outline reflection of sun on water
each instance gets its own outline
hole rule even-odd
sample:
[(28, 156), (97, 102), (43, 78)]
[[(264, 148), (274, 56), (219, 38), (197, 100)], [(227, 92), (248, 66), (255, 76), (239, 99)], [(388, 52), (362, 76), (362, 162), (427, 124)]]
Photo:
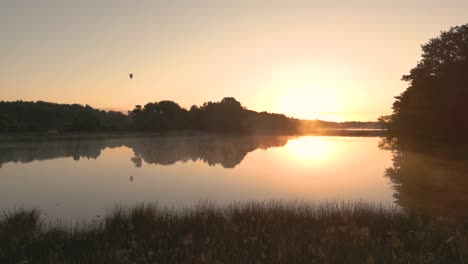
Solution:
[(303, 163), (307, 163), (321, 161), (325, 161), (331, 159), (336, 149), (337, 145), (335, 141), (322, 137), (310, 136), (312, 137), (303, 137), (299, 139), (291, 140), (288, 143), (285, 147), (285, 151), (290, 158), (296, 161)]

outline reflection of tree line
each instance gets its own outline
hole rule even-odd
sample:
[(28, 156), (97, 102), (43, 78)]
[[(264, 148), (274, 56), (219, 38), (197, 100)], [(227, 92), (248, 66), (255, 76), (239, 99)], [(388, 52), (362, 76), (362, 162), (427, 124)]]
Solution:
[(83, 158), (97, 158), (101, 154), (101, 150), (106, 147), (105, 142), (100, 140), (86, 141), (77, 140), (75, 141), (46, 141), (38, 142), (4, 143), (0, 144), (0, 166), (8, 162), (15, 162), (26, 163), (34, 161), (40, 161), (50, 159), (66, 157), (71, 157), (76, 160)]
[(0, 144), (0, 166), (5, 163), (10, 162), (19, 162), (24, 163), (38, 160), (38, 161), (50, 159), (72, 157), (76, 160), (83, 158), (96, 158), (100, 156), (102, 150), (108, 147), (112, 148), (124, 146), (131, 148), (134, 152), (134, 156), (130, 159), (137, 167), (141, 166), (143, 161), (151, 164), (168, 165), (173, 164), (178, 161), (200, 160), (211, 165), (219, 164), (226, 168), (232, 168), (239, 164), (248, 153), (259, 148), (266, 149), (271, 147), (282, 146), (287, 143), (289, 137), (275, 136), (179, 136), (175, 137), (168, 137), (109, 139), (91, 140), (56, 141), (51, 141), (20, 143), (4, 143)]
[(390, 180), (395, 191), (396, 202), (404, 208), (413, 209), (422, 209), (440, 215), (460, 217), (464, 219), (468, 219), (468, 156), (459, 151), (455, 156), (453, 150), (445, 151), (442, 149), (415, 148), (414, 146), (410, 148), (393, 145), (391, 149), (393, 153), (393, 166), (387, 169), (385, 174)]
[(200, 160), (211, 165), (221, 164), (224, 168), (232, 168), (239, 164), (248, 153), (259, 148), (264, 149), (277, 146), (282, 146), (286, 144), (288, 139), (287, 137), (271, 136), (252, 137), (238, 136), (226, 136), (222, 137), (212, 136), (200, 137), (194, 140), (190, 137), (176, 137), (163, 140), (156, 138), (143, 141), (133, 141), (130, 146), (134, 150), (135, 155), (132, 159), (137, 167), (141, 164), (140, 160), (153, 164), (168, 165), (180, 161), (184, 162), (190, 160), (194, 161)]

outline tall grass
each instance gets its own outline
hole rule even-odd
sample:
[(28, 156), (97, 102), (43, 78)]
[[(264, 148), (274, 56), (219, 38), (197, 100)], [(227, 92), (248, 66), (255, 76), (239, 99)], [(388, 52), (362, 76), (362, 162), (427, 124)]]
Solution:
[(464, 263), (468, 263), (467, 227), (445, 219), (426, 216), (416, 212), (405, 212), (396, 208), (379, 206), (365, 203), (333, 203), (313, 204), (301, 202), (272, 201), (235, 203), (222, 207), (206, 202), (181, 212), (160, 208), (152, 204), (140, 204), (131, 208), (115, 207), (102, 220), (87, 224), (82, 224), (71, 227), (57, 224), (44, 224), (37, 210), (21, 210), (5, 213), (0, 220), (0, 263)]

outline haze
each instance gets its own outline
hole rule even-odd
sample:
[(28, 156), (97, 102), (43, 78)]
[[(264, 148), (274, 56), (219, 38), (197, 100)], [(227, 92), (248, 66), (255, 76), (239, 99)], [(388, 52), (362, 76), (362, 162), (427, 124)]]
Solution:
[[(166, 99), (174, 100), (185, 107), (229, 96), (235, 97), (248, 108), (259, 111), (276, 112), (299, 118), (339, 121), (372, 121), (381, 115), (390, 113), (394, 96), (402, 92), (407, 85), (399, 79), (410, 70), (420, 58), (420, 45), (452, 26), (463, 24), (468, 20), (468, 1), (370, 1), (123, 1), (28, 1), (6, 0), (0, 2), (0, 88), (1, 100), (42, 100), (63, 103), (78, 103), (104, 109), (130, 110), (134, 105)], [(131, 71), (136, 76), (131, 80), (127, 77)]]

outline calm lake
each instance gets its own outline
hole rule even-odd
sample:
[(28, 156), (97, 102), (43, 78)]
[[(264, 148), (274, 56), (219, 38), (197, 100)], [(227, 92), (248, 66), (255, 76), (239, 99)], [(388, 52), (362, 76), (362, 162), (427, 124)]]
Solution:
[(171, 137), (146, 137), (18, 142), (0, 142), (0, 209), (5, 210), (21, 207), (41, 209), (46, 217), (65, 221), (90, 219), (102, 215), (116, 204), (131, 205), (141, 202), (154, 202), (159, 205), (177, 209), (192, 206), (201, 200), (214, 201), (220, 205), (234, 201), (264, 200), (343, 201), (357, 201), (362, 200), (379, 204), (393, 205), (398, 197), (397, 189), (388, 176), (388, 169), (395, 165), (392, 151), (379, 149), (379, 137), (339, 137), (317, 136), (290, 137), (268, 136), (175, 136)]

